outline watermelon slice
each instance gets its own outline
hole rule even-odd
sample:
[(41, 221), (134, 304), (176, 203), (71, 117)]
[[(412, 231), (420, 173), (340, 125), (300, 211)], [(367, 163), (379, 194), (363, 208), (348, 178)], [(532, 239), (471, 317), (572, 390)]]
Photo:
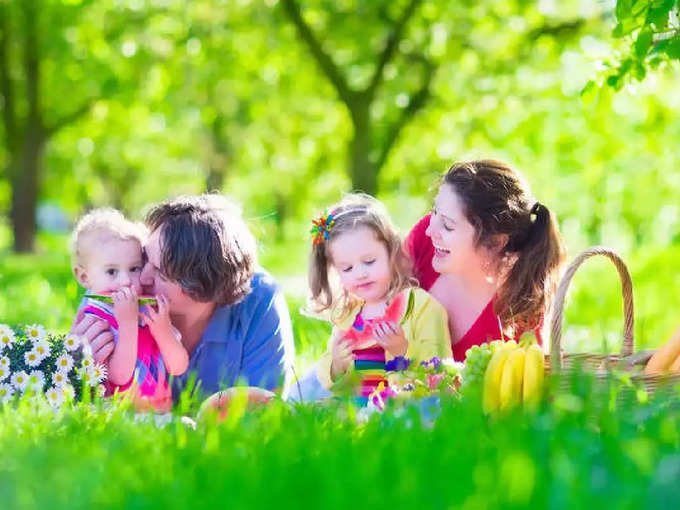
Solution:
[[(110, 295), (94, 294), (85, 294), (83, 297), (97, 300), (109, 304), (113, 304), (112, 298)], [(138, 305), (157, 305), (157, 301), (155, 297), (151, 296), (138, 296)]]

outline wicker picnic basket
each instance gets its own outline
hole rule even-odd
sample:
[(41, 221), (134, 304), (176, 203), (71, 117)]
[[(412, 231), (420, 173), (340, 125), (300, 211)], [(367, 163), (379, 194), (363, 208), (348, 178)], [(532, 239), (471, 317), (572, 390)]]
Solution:
[[(568, 375), (576, 368), (593, 373), (599, 381), (608, 379), (613, 369), (621, 373), (629, 373), (630, 389), (644, 389), (649, 395), (661, 387), (670, 388), (680, 381), (680, 376), (652, 376), (643, 374), (643, 367), (655, 351), (651, 350), (635, 353), (634, 332), (634, 312), (632, 280), (626, 264), (614, 251), (605, 247), (592, 247), (579, 254), (568, 266), (559, 284), (556, 294), (550, 332), (550, 351), (545, 360), (546, 372)], [(566, 295), (573, 276), (585, 261), (595, 256), (605, 256), (615, 265), (620, 278), (623, 301), (623, 340), (620, 353), (564, 353), (561, 344), (562, 337), (563, 315)]]

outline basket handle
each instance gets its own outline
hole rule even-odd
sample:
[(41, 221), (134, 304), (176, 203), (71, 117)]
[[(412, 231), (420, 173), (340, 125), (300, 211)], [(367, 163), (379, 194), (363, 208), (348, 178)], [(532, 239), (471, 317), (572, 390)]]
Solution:
[(633, 354), (634, 348), (634, 309), (633, 302), (632, 281), (626, 265), (620, 257), (613, 251), (605, 247), (596, 246), (586, 250), (576, 257), (567, 268), (559, 284), (555, 297), (555, 304), (551, 322), (551, 337), (550, 360), (551, 366), (558, 370), (561, 369), (561, 342), (564, 304), (568, 288), (575, 273), (586, 259), (600, 255), (605, 256), (611, 260), (616, 267), (621, 281), (624, 310), (624, 328), (622, 348), (621, 352), (622, 356), (629, 356)]

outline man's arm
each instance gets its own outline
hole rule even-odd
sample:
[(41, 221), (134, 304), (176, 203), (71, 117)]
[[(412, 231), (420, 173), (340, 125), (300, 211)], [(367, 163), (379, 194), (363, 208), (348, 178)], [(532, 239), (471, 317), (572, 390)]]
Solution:
[(294, 343), (291, 323), (288, 308), (282, 291), (271, 282), (266, 279), (252, 291), (257, 293), (254, 308), (244, 307), (242, 311), (251, 315), (245, 322), (249, 324), (245, 334), (240, 377), (245, 379), (249, 385), (257, 386), (270, 390), (281, 390), (282, 398), (286, 398), (292, 380), (294, 357)]

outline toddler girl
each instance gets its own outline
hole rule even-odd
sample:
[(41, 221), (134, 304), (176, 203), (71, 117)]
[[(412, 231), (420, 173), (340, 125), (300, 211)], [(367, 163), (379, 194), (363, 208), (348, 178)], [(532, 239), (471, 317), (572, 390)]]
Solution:
[(446, 358), (452, 357), (446, 311), (438, 302), (423, 290), (412, 286), (410, 261), (403, 250), (401, 240), (381, 203), (367, 195), (355, 194), (348, 196), (332, 208), (332, 212), (313, 221), (313, 239), (309, 275), (312, 311), (326, 314), (334, 327), (328, 348), (317, 366), (319, 380), (329, 390), (352, 368), (360, 375), (359, 403), (365, 404), (368, 396), (382, 383), (387, 386), (386, 368), (402, 368), (408, 361), (418, 363), (435, 357)]
[(92, 294), (110, 296), (112, 304), (92, 298), (85, 301), (84, 313), (92, 314), (108, 322), (114, 335), (115, 348), (106, 363), (108, 378), (105, 384), (107, 395), (128, 390), (134, 381), (135, 400), (137, 404), (146, 402), (158, 410), (169, 410), (172, 403), (171, 390), (168, 383), (168, 375), (181, 375), (188, 367), (188, 355), (181, 343), (180, 334), (171, 326), (166, 299), (162, 296), (157, 296), (157, 310), (150, 306), (139, 308), (138, 297), (141, 293), (140, 273), (144, 264), (142, 246), (146, 231), (144, 226), (128, 221), (118, 210), (97, 208), (80, 219), (73, 232), (72, 241), (73, 272), (78, 282)]

